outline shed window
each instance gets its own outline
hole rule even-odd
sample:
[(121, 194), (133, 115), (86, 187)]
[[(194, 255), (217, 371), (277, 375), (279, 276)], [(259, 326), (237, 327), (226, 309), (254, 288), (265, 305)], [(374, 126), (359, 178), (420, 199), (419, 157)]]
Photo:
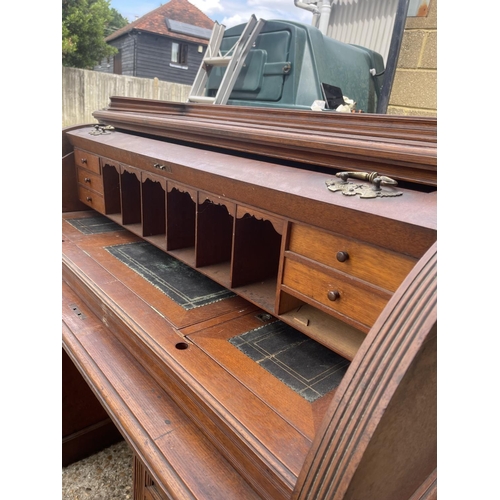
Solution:
[(179, 64), (187, 64), (187, 59), (188, 45), (174, 42), (173, 41), (172, 46), (171, 62)]

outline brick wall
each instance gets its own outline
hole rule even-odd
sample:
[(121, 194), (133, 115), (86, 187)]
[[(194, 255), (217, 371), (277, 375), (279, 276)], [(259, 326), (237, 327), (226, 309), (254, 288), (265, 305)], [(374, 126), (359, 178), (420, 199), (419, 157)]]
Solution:
[(389, 114), (410, 115), (437, 116), (437, 0), (430, 0), (429, 11), (426, 17), (408, 17), (406, 24), (396, 72), (387, 112)]

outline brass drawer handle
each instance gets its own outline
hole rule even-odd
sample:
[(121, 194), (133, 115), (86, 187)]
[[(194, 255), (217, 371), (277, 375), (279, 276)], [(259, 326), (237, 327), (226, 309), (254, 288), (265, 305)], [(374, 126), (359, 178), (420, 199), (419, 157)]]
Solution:
[(349, 255), (348, 252), (343, 251), (339, 251), (338, 253), (337, 251), (336, 257), (339, 262), (344, 262), (348, 260), (349, 259)]
[(339, 172), (335, 175), (343, 180), (343, 182), (347, 182), (347, 179), (350, 178), (359, 179), (367, 181), (375, 185), (376, 189), (379, 190), (381, 185), (392, 185), (396, 186), (399, 184), (395, 180), (384, 175), (380, 175), (376, 172)]
[[(402, 192), (391, 189), (382, 189), (382, 186), (396, 186), (399, 184), (395, 180), (386, 176), (380, 175), (376, 172), (337, 172), (335, 175), (341, 179), (338, 183), (331, 179), (325, 181), (328, 189), (333, 192), (341, 191), (345, 196), (353, 196), (358, 195), (362, 198), (393, 197), (402, 195)], [(348, 182), (348, 178), (358, 179), (369, 182), (371, 185)]]
[(328, 290), (327, 296), (330, 301), (335, 301), (339, 299), (340, 297), (340, 293), (336, 290), (330, 290), (329, 292)]
[(154, 168), (161, 170), (166, 170), (166, 166), (158, 163), (153, 164)]

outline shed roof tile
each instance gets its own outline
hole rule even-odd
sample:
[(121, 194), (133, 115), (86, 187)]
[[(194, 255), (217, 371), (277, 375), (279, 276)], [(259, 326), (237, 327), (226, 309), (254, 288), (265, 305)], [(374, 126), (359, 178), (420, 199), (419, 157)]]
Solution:
[(203, 28), (212, 29), (214, 24), (212, 20), (196, 7), (187, 0), (170, 0), (170, 1), (143, 16), (135, 21), (116, 31), (107, 37), (105, 41), (111, 41), (134, 30), (145, 31), (162, 35), (172, 36), (177, 39), (203, 43), (207, 43), (206, 39), (186, 35), (170, 31), (166, 22), (166, 18)]

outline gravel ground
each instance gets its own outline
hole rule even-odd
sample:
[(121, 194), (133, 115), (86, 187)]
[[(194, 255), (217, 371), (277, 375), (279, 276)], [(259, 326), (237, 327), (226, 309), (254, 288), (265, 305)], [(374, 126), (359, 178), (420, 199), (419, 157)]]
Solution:
[(124, 500), (133, 498), (132, 481), (132, 453), (125, 441), (121, 441), (92, 456), (72, 464), (62, 469), (62, 500), (100, 500), (117, 499)]

